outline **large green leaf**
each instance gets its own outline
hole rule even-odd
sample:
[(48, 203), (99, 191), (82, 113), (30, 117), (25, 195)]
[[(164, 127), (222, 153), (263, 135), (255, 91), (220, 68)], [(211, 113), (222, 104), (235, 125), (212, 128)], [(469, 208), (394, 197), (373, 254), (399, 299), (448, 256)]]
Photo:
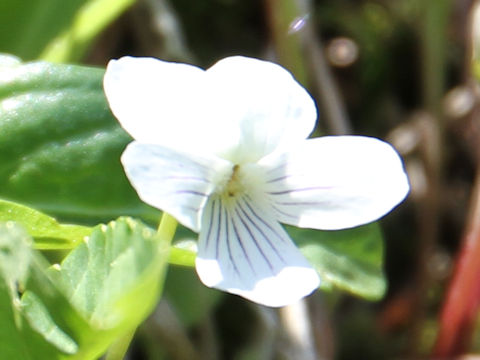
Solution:
[[(3, 358), (29, 360), (48, 360), (61, 359), (90, 360), (97, 359), (117, 337), (134, 330), (155, 306), (162, 287), (168, 254), (168, 245), (145, 225), (130, 219), (120, 219), (109, 224), (96, 227), (88, 240), (72, 251), (62, 263), (47, 270), (48, 265), (42, 256), (28, 247), (31, 240), (26, 232), (11, 222), (6, 224), (0, 223), (0, 322), (0, 350)], [(17, 293), (17, 289), (24, 292), (20, 303)]]
[(124, 148), (131, 139), (120, 127), (110, 111), (103, 93), (102, 82), (104, 70), (86, 67), (48, 64), (44, 62), (19, 64), (7, 57), (0, 57), (0, 164), (0, 197), (25, 204), (57, 216), (105, 221), (123, 215), (131, 215), (151, 220), (158, 219), (158, 212), (141, 202), (126, 178), (119, 159)]
[(35, 238), (35, 247), (39, 249), (71, 249), (83, 239), (91, 233), (92, 229), (85, 226), (66, 224), (60, 224), (53, 218), (31, 208), (15, 203), (0, 199), (0, 222), (14, 221), (20, 224), (27, 230), (28, 234)]
[(378, 300), (384, 295), (386, 288), (386, 282), (383, 270), (383, 238), (380, 228), (377, 222), (360, 227), (338, 231), (320, 231), (290, 227), (287, 230), (302, 252), (318, 272), (322, 280), (321, 287), (327, 289), (335, 287), (370, 300)]
[(2, 0), (0, 3), (0, 52), (6, 52), (13, 53), (25, 59), (35, 59), (50, 41), (69, 27), (77, 11), (85, 1), (85, 0)]

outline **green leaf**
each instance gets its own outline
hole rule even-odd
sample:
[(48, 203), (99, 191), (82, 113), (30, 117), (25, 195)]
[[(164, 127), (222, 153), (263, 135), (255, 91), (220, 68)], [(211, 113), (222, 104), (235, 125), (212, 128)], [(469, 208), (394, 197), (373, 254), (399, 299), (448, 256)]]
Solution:
[(0, 222), (14, 221), (22, 225), (35, 240), (35, 247), (39, 249), (70, 249), (76, 246), (83, 238), (91, 233), (92, 229), (88, 227), (78, 225), (62, 224), (58, 223), (55, 219), (31, 208), (15, 203), (0, 199)]
[(11, 57), (0, 57), (0, 164), (0, 197), (27, 205), (53, 215), (65, 218), (95, 221), (107, 221), (122, 215), (130, 215), (153, 221), (158, 220), (159, 212), (142, 203), (126, 178), (120, 162), (120, 154), (131, 139), (120, 127), (109, 110), (102, 88), (104, 70), (94, 68), (51, 64), (43, 62), (16, 65)]
[[(43, 341), (38, 346), (46, 347), (53, 352), (49, 355), (45, 355), (30, 344), (30, 336), (26, 336), (21, 333), (24, 342), (28, 344), (31, 354), (27, 359), (60, 359), (91, 360), (98, 359), (119, 334), (121, 329), (115, 328), (101, 329), (90, 324), (71, 303), (60, 282), (47, 270), (49, 265), (38, 252), (34, 252), (30, 275), (21, 300), (21, 312), (24, 323)], [(40, 352), (43, 357), (37, 357)]]
[(83, 4), (85, 0), (24, 0), (20, 1), (16, 0), (2, 0), (0, 3), (0, 52), (8, 52), (29, 60), (37, 57), (48, 43), (70, 25), (77, 11)]
[(48, 310), (39, 298), (33, 293), (29, 291), (22, 296), (22, 305), (24, 309), (24, 314), (30, 323), (33, 329), (45, 336), (45, 340), (55, 346), (59, 350), (68, 354), (75, 354), (78, 350), (78, 346), (76, 342), (58, 327), (50, 315)]
[(86, 242), (75, 248), (59, 267), (54, 268), (56, 276), (63, 286), (70, 300), (89, 322), (99, 328), (108, 328), (121, 326), (127, 329), (135, 328), (150, 312), (157, 303), (168, 258), (169, 245), (161, 242), (154, 231), (141, 223), (128, 218), (121, 218), (109, 224), (96, 227)]
[[(63, 296), (44, 276), (44, 269), (38, 266), (36, 255), (29, 247), (31, 240), (26, 232), (12, 221), (7, 223), (0, 223), (0, 241), (3, 249), (9, 249), (9, 251), (2, 251), (1, 257), (0, 296), (0, 346), (2, 357), (6, 359), (41, 360), (61, 359), (64, 353), (57, 348), (52, 342), (48, 341), (31, 325), (22, 302), (18, 298), (18, 290), (27, 288), (32, 276), (43, 279), (39, 285), (44, 291), (48, 291), (55, 300), (55, 305), (54, 309), (61, 313), (66, 309), (60, 305)], [(72, 313), (71, 320), (76, 312), (63, 299), (66, 306)], [(58, 326), (54, 328), (68, 337)], [(63, 344), (53, 341), (62, 348)], [(41, 321), (36, 323), (40, 326)], [(30, 278), (26, 279), (28, 273)]]
[[(0, 322), (0, 346), (2, 357), (26, 360), (52, 360), (56, 359), (91, 360), (99, 358), (117, 338), (135, 329), (154, 307), (161, 292), (168, 254), (168, 244), (163, 242), (153, 231), (141, 223), (128, 219), (120, 219), (109, 224), (96, 227), (89, 239), (72, 251), (62, 263), (47, 270), (48, 265), (42, 256), (28, 247), (31, 240), (26, 232), (12, 222), (5, 224), (0, 223), (0, 251), (0, 261)], [(17, 295), (17, 284), (19, 290), (24, 292), (20, 302)], [(28, 274), (27, 281), (21, 280)]]
[(286, 228), (302, 252), (319, 273), (322, 281), (321, 288), (328, 289), (335, 287), (370, 300), (378, 300), (384, 295), (386, 288), (386, 282), (383, 270), (383, 240), (380, 228), (377, 222), (360, 227), (338, 231), (322, 231), (290, 227)]
[(0, 222), (0, 276), (12, 293), (12, 297), (16, 297), (16, 286), (19, 284), (23, 284), (26, 279), (31, 260), (30, 238), (23, 229), (19, 228), (14, 222)]
[[(71, 359), (94, 359), (104, 352), (108, 346), (120, 336), (130, 332), (137, 327), (153, 309), (163, 288), (163, 283), (168, 257), (168, 245), (152, 230), (141, 223), (128, 218), (121, 218), (108, 224), (96, 226), (88, 239), (73, 250), (60, 265), (53, 266), (48, 273), (49, 277), (58, 284), (75, 309), (91, 328), (78, 333), (71, 337), (78, 343), (79, 349)], [(62, 346), (72, 346), (61, 337), (56, 341), (63, 341)], [(64, 321), (68, 314), (55, 322)], [(56, 311), (49, 314), (53, 316), (57, 315)], [(45, 337), (50, 335), (45, 331)]]

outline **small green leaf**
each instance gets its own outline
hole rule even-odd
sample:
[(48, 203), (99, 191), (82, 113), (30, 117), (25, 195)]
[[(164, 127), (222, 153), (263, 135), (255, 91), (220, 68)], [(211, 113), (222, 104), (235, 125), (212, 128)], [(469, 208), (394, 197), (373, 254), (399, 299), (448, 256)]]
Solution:
[[(13, 222), (0, 223), (0, 241), (3, 249), (10, 249), (1, 253), (0, 266), (1, 275), (0, 280), (0, 341), (1, 357), (7, 359), (38, 360), (45, 360), (60, 359), (61, 354), (55, 346), (46, 341), (44, 337), (31, 327), (23, 312), (23, 308), (18, 297), (18, 291), (27, 287), (28, 283), (26, 277), (36, 273), (40, 277), (43, 270), (35, 266), (35, 257), (29, 245), (32, 241), (24, 230)], [(48, 290), (61, 297), (59, 293), (47, 286)]]
[(168, 258), (168, 244), (161, 243), (155, 232), (141, 223), (128, 218), (121, 218), (109, 224), (96, 227), (86, 242), (75, 248), (56, 270), (58, 279), (62, 282), (67, 295), (71, 301), (89, 322), (102, 329), (121, 326), (127, 330), (136, 327), (149, 313), (157, 303)]
[(92, 229), (88, 227), (78, 225), (60, 224), (53, 218), (31, 208), (15, 203), (0, 199), (0, 222), (14, 221), (22, 225), (25, 230), (35, 239), (35, 247), (39, 249), (70, 249), (80, 242), (83, 238), (91, 233)]
[[(94, 360), (99, 358), (118, 337), (136, 328), (156, 304), (161, 291), (168, 254), (168, 244), (163, 244), (152, 230), (138, 222), (128, 219), (120, 219), (109, 224), (96, 227), (88, 241), (81, 244), (66, 257), (61, 266), (56, 265), (47, 270), (48, 264), (40, 254), (28, 247), (31, 242), (27, 233), (14, 223), (0, 224), (0, 239), (4, 248), (9, 250), (2, 255), (0, 273), (0, 347), (3, 358), (29, 360)], [(28, 278), (23, 282), (18, 275), (23, 273)], [(17, 291), (23, 291), (22, 299), (18, 300)]]
[(48, 348), (53, 352), (47, 356), (37, 357), (40, 350), (30, 344), (31, 336), (23, 334), (23, 330), (19, 335), (28, 346), (29, 356), (24, 359), (45, 359), (94, 360), (99, 358), (119, 334), (120, 330), (115, 328), (107, 329), (99, 329), (88, 322), (70, 302), (61, 286), (60, 282), (47, 269), (49, 265), (38, 252), (34, 252), (29, 276), (21, 302), (21, 312), (25, 327), (35, 333), (36, 337), (40, 338), (38, 346)]
[(47, 308), (43, 305), (41, 301), (34, 293), (27, 291), (22, 297), (22, 302), (23, 312), (33, 329), (40, 333), (45, 335), (45, 340), (53, 345), (59, 350), (68, 354), (75, 354), (78, 350), (78, 346), (73, 339), (72, 339), (64, 332), (59, 328), (50, 315)]
[(0, 66), (0, 170), (0, 196), (5, 199), (21, 203), (53, 215), (71, 219), (91, 220), (96, 222), (110, 220), (122, 215), (130, 215), (153, 221), (158, 220), (159, 212), (141, 202), (125, 176), (120, 160), (121, 152), (131, 140), (111, 114), (104, 95), (102, 83), (104, 70), (86, 67), (48, 64), (44, 62), (12, 65), (10, 60), (7, 65)]
[(31, 253), (30, 244), (31, 240), (27, 233), (13, 222), (0, 222), (0, 275), (6, 283), (12, 294), (12, 298), (16, 298), (16, 286), (23, 284), (26, 279), (31, 259)]
[(322, 281), (321, 288), (328, 289), (335, 287), (370, 300), (378, 300), (384, 295), (386, 288), (386, 282), (383, 270), (383, 239), (378, 223), (373, 223), (360, 227), (338, 231), (321, 231), (288, 227), (288, 231), (303, 253), (318, 272)]
[[(152, 310), (156, 304), (163, 288), (163, 283), (168, 257), (168, 244), (162, 242), (154, 231), (141, 223), (128, 218), (121, 218), (106, 225), (100, 225), (94, 228), (90, 236), (73, 250), (61, 263), (50, 268), (47, 275), (60, 289), (83, 321), (87, 322), (89, 328), (78, 329), (78, 321), (70, 322), (71, 313), (58, 314), (58, 310), (52, 311), (52, 299), (47, 297), (42, 288), (33, 287), (32, 291), (40, 298), (49, 310), (55, 324), (78, 345), (78, 350), (71, 358), (76, 360), (97, 359), (115, 339), (136, 328)], [(37, 329), (47, 329), (51, 322), (46, 321), (41, 311), (29, 309), (39, 317), (31, 324)], [(73, 350), (73, 344), (60, 333), (55, 339), (57, 347), (60, 342), (64, 350)], [(42, 332), (48, 341), (52, 342), (49, 332)]]

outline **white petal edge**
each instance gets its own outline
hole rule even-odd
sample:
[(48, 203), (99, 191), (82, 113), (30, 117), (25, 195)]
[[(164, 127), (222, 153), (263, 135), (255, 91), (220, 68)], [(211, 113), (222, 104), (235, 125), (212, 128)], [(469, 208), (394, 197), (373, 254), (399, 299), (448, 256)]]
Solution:
[(180, 223), (196, 232), (200, 230), (201, 215), (208, 198), (219, 182), (225, 181), (222, 177), (227, 179), (231, 172), (232, 165), (224, 160), (213, 157), (204, 157), (197, 155), (185, 154), (157, 145), (145, 144), (134, 141), (128, 145), (121, 158), (127, 177), (143, 201), (174, 216)]
[(226, 202), (218, 197), (212, 197), (205, 209), (202, 220), (202, 229), (199, 239), (199, 249), (196, 260), (196, 270), (202, 282), (209, 287), (214, 287), (246, 298), (254, 302), (273, 307), (278, 307), (291, 304), (308, 295), (318, 287), (320, 281), (316, 272), (293, 243), (280, 224), (248, 198), (238, 199), (234, 204)]
[(168, 62), (152, 58), (123, 57), (117, 60), (111, 60), (108, 64), (104, 78), (104, 90), (111, 109), (123, 128), (137, 141), (184, 149), (189, 149), (201, 144), (203, 132), (208, 132), (208, 105), (207, 100), (209, 96), (205, 81), (205, 71), (192, 65)]
[(277, 219), (281, 222), (301, 227), (328, 230), (335, 230), (353, 227), (374, 221), (388, 213), (404, 199), (409, 191), (409, 182), (400, 157), (393, 147), (387, 143), (375, 138), (358, 136), (328, 136), (308, 140), (288, 153), (267, 157), (260, 162), (267, 170), (266, 191), (269, 195), (271, 205), (275, 210)]
[(226, 154), (227, 158), (236, 163), (254, 162), (278, 148), (286, 147), (290, 144), (307, 138), (314, 128), (317, 116), (315, 103), (306, 90), (297, 82), (289, 71), (274, 63), (257, 59), (239, 56), (232, 56), (219, 61), (207, 70), (208, 81), (217, 97), (216, 105), (214, 109), (216, 119), (228, 119), (226, 131), (238, 144), (230, 148), (230, 153)]

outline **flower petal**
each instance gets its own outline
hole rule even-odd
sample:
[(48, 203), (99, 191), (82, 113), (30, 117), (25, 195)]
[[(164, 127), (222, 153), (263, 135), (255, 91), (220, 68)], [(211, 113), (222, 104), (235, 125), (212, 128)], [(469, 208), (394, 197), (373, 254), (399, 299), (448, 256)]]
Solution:
[(104, 88), (110, 107), (124, 129), (136, 140), (143, 142), (184, 149), (198, 149), (201, 144), (206, 139), (201, 137), (204, 132), (212, 132), (208, 127), (208, 105), (206, 100), (210, 96), (202, 96), (207, 93), (205, 81), (205, 71), (197, 67), (191, 65), (168, 62), (152, 58), (123, 57), (117, 60), (110, 60), (104, 78)]
[(121, 158), (127, 176), (141, 199), (145, 202), (170, 214), (186, 227), (198, 232), (200, 227), (201, 214), (210, 194), (222, 177), (228, 177), (231, 172), (232, 165), (224, 160), (213, 157), (206, 158), (199, 156), (186, 155), (158, 145), (145, 144), (134, 141), (128, 145)]
[(316, 109), (313, 101), (306, 91), (296, 82), (289, 72), (278, 65), (265, 61), (237, 56), (222, 60), (206, 71), (191, 65), (167, 62), (152, 58), (141, 58), (125, 57), (109, 62), (104, 79), (104, 88), (110, 107), (124, 129), (136, 140), (147, 143), (153, 143), (193, 153), (214, 153), (235, 163), (254, 162), (277, 148), (306, 138), (313, 129), (316, 119)]
[(319, 286), (319, 279), (317, 274), (293, 243), (278, 222), (257, 206), (249, 197), (245, 196), (231, 202), (219, 196), (214, 196), (210, 200), (205, 209), (202, 219), (202, 229), (199, 239), (199, 250), (196, 261), (197, 272), (202, 282), (208, 286), (213, 287), (242, 296), (255, 302), (274, 307), (288, 305), (309, 294)]
[(387, 213), (405, 198), (409, 190), (408, 179), (399, 156), (390, 145), (378, 139), (358, 136), (331, 136), (307, 140), (302, 145), (289, 153), (263, 159), (260, 164), (267, 168), (266, 190), (270, 197), (271, 203), (275, 210), (277, 219), (281, 222), (301, 227), (329, 230), (348, 228), (374, 221)]
[(308, 93), (293, 77), (290, 72), (278, 65), (270, 62), (246, 57), (236, 56), (221, 60), (207, 70), (208, 81), (212, 86), (216, 94), (215, 118), (227, 121), (226, 133), (218, 136), (228, 136), (234, 144), (225, 156), (234, 163), (254, 162), (278, 148), (290, 145), (293, 142), (306, 139), (313, 130), (317, 117), (316, 108), (314, 102)]

